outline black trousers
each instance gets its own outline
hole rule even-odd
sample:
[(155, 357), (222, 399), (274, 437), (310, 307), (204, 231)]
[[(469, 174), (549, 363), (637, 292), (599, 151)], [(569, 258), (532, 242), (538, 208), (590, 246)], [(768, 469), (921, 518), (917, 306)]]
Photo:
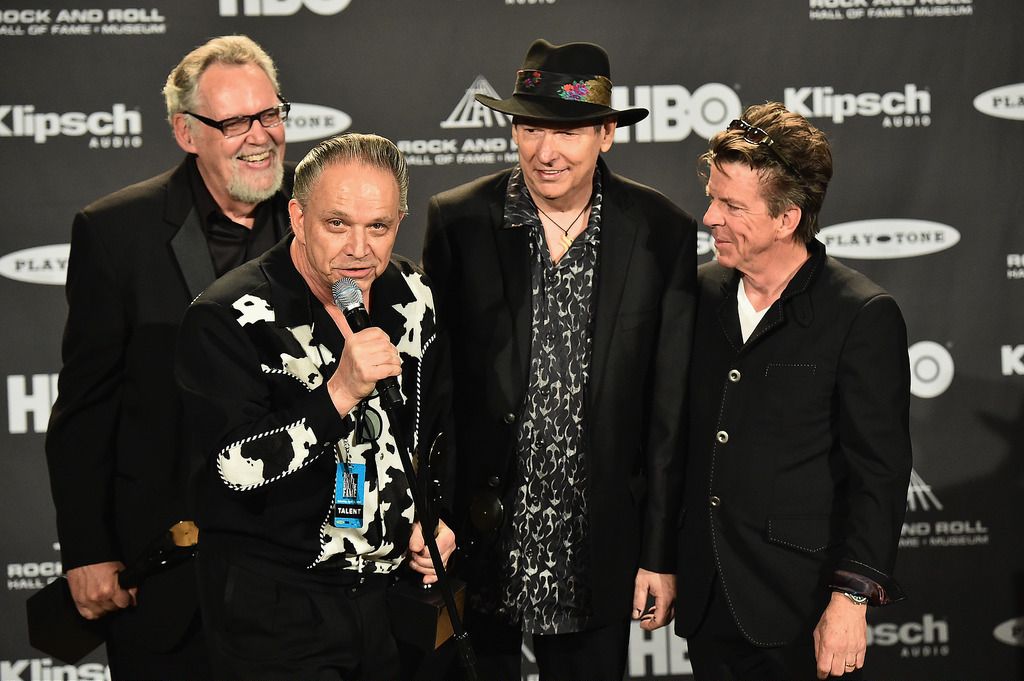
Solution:
[[(532, 636), (533, 651), (542, 681), (621, 681), (624, 676), (627, 662), (630, 621), (625, 616), (621, 622), (581, 632)], [(521, 653), (523, 634), (519, 628), (508, 624), (496, 617), (474, 611), (468, 611), (466, 624), (477, 658), (478, 677), (490, 681), (519, 681), (521, 677)]]
[[(809, 681), (817, 679), (817, 675), (812, 625), (804, 636), (790, 645), (770, 648), (759, 647), (748, 641), (739, 630), (729, 609), (718, 578), (716, 577), (704, 619), (694, 634), (687, 638), (689, 656), (695, 681)], [(860, 670), (843, 675), (844, 680), (857, 681), (863, 678)]]
[(299, 570), (292, 574), (257, 564), (253, 565), (201, 551), (198, 560), (201, 605), (215, 680), (326, 680), (337, 681), (395, 679), (399, 677), (399, 660), (386, 609), (386, 590), (390, 579), (385, 576), (370, 576), (361, 583), (355, 575), (330, 582), (318, 582)]
[(136, 681), (148, 679), (160, 679), (164, 681), (183, 681), (187, 679), (205, 679), (212, 678), (205, 642), (201, 628), (199, 612), (197, 612), (189, 627), (178, 644), (166, 651), (143, 650), (138, 645), (138, 632), (129, 640), (122, 636), (116, 627), (109, 627), (106, 634), (107, 658), (112, 681)]

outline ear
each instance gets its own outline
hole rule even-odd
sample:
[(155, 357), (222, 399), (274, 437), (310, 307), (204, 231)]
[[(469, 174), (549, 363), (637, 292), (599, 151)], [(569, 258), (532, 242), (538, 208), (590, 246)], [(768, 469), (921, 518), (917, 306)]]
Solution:
[(301, 206), (296, 199), (291, 199), (288, 204), (288, 208), (292, 230), (296, 239), (299, 243), (304, 245), (306, 240), (304, 228), (304, 214)]
[(193, 132), (185, 114), (181, 113), (176, 113), (173, 117), (173, 131), (175, 139), (179, 146), (187, 153), (197, 153), (195, 142), (193, 136)]
[(608, 152), (614, 141), (614, 136), (617, 125), (617, 120), (611, 119), (612, 120), (607, 120), (602, 124), (601, 137), (601, 152)]
[(791, 205), (780, 215), (781, 221), (776, 233), (778, 240), (792, 240), (802, 217), (802, 211), (797, 205)]

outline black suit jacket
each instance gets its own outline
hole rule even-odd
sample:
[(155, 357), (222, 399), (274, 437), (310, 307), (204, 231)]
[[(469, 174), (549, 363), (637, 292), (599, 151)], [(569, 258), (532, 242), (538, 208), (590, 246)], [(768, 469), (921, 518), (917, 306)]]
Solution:
[(899, 588), (891, 579), (904, 514), (911, 463), (909, 424), (909, 367), (905, 324), (896, 302), (867, 278), (826, 255), (820, 242), (808, 244), (811, 255), (744, 344), (741, 339), (737, 308), (738, 273), (711, 261), (700, 268), (698, 310), (691, 375), (691, 439), (686, 474), (685, 513), (681, 537), (676, 630), (681, 636), (693, 633), (701, 620), (715, 574), (719, 574), (728, 606), (743, 633), (755, 645), (781, 645), (811, 633), (828, 601), (833, 572), (838, 569), (869, 577), (895, 595)]
[[(628, 615), (637, 567), (671, 574), (675, 565), (674, 537), (677, 529), (684, 435), (685, 389), (694, 311), (696, 248), (695, 221), (658, 192), (610, 173), (601, 162), (604, 196), (594, 314), (591, 368), (586, 393), (587, 459), (590, 507), (591, 584), (595, 625)], [(514, 494), (516, 431), (527, 389), (531, 326), (530, 237), (526, 228), (505, 229), (501, 223), (510, 170), (506, 170), (440, 194), (431, 199), (423, 264), (439, 295), (439, 313), (452, 341), (457, 453), (456, 507), (459, 517), (457, 537), (475, 565), (499, 564), (489, 550), (494, 540), (465, 520), (473, 497), (494, 492), (511, 508)], [(488, 578), (471, 569), (470, 581)]]
[[(172, 367), (177, 329), (189, 302), (214, 280), (213, 265), (191, 191), (186, 159), (175, 169), (102, 198), (75, 215), (66, 288), (68, 314), (63, 341), (63, 367), (45, 441), (64, 569), (111, 560), (131, 561), (174, 522), (189, 518), (184, 499), (187, 463), (182, 447), (182, 412)], [(163, 651), (178, 641), (196, 610), (192, 569), (188, 565), (153, 577), (139, 590), (138, 607), (123, 611), (110, 623), (148, 649)], [(287, 203), (292, 175), (288, 168), (286, 186), (273, 198), (275, 229), (281, 235), (288, 229)]]

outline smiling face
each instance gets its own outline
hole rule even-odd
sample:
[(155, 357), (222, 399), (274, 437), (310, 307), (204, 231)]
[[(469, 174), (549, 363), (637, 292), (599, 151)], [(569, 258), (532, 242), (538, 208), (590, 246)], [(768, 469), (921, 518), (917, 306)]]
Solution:
[(326, 166), (302, 207), (294, 198), (288, 205), (297, 248), (296, 265), (309, 286), (321, 301), (331, 301), (331, 284), (344, 277), (354, 279), (368, 303), (371, 284), (387, 267), (403, 215), (399, 209), (399, 188), (394, 176), (387, 170), (357, 162), (347, 161)]
[(737, 269), (748, 275), (762, 272), (770, 268), (777, 250), (793, 242), (795, 225), (799, 222), (800, 210), (793, 205), (776, 217), (771, 216), (763, 194), (758, 173), (742, 163), (723, 163), (720, 167), (712, 162), (706, 190), (710, 203), (702, 221), (711, 230), (718, 261), (724, 266)]
[[(249, 212), (254, 205), (272, 196), (281, 187), (285, 146), (285, 129), (283, 125), (267, 128), (255, 120), (247, 133), (226, 139), (222, 132), (184, 114), (175, 114), (174, 129), (177, 142), (187, 152), (196, 154), (199, 171), (213, 198), (226, 214)], [(261, 68), (253, 64), (235, 65), (214, 63), (199, 77), (195, 113), (217, 121), (236, 116), (254, 114), (277, 105), (280, 101), (269, 78)]]
[(541, 201), (550, 207), (565, 210), (579, 206), (590, 197), (594, 173), (600, 153), (608, 151), (612, 145), (616, 123), (612, 120), (599, 125), (562, 125), (550, 122), (532, 121), (527, 119), (514, 123), (511, 134), (518, 147), (519, 163), (526, 183), (535, 201)]

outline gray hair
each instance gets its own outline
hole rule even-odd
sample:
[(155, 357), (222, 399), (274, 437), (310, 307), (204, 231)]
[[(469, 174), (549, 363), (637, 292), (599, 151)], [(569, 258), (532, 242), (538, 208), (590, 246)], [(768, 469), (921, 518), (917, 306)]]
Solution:
[(391, 140), (375, 134), (348, 133), (325, 140), (309, 151), (296, 167), (294, 176), (293, 197), (304, 209), (307, 205), (309, 196), (324, 170), (329, 166), (349, 162), (356, 162), (390, 172), (396, 181), (399, 191), (399, 209), (402, 214), (408, 214), (408, 192), (409, 178), (407, 166), (403, 154)]
[(275, 91), (280, 93), (276, 68), (272, 59), (256, 42), (244, 35), (232, 35), (213, 38), (188, 53), (168, 76), (163, 91), (166, 104), (168, 121), (173, 125), (173, 119), (175, 114), (197, 108), (198, 81), (207, 68), (214, 64), (221, 64), (242, 66), (253, 64), (262, 69), (268, 77)]

